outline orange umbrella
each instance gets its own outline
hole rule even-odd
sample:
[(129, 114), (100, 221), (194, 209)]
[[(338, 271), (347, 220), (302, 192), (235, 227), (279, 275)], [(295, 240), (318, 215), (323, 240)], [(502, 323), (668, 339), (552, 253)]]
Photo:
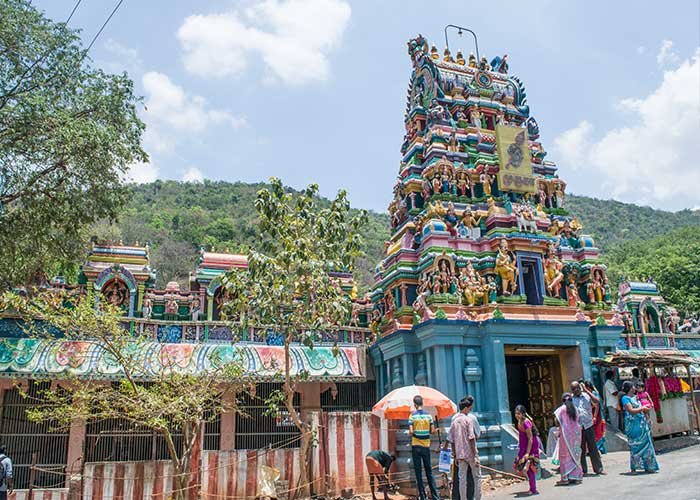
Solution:
[(413, 403), (414, 396), (421, 395), (424, 403), (423, 409), (427, 412), (441, 419), (454, 415), (457, 411), (457, 405), (446, 396), (435, 389), (424, 386), (410, 385), (393, 390), (373, 406), (372, 413), (375, 415), (390, 420), (404, 420), (409, 418), (411, 412), (415, 410)]

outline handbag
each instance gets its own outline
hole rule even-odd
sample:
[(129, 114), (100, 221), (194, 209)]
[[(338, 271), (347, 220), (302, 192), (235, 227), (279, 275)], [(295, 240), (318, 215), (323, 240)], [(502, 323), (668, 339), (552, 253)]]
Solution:
[(439, 458), (438, 467), (439, 472), (444, 473), (449, 473), (451, 470), (452, 459), (452, 455), (450, 450), (440, 450)]

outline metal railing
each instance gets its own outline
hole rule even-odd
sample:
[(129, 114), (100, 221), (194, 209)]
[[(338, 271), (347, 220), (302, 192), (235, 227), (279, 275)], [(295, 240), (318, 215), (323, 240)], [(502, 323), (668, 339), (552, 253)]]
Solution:
[[(237, 326), (233, 322), (211, 321), (170, 321), (132, 318), (124, 321), (124, 327), (135, 333), (144, 334), (161, 342), (175, 343), (240, 342), (274, 345), (281, 345), (283, 340), (282, 335), (269, 327), (250, 327), (245, 329)], [(370, 337), (370, 329), (357, 327), (342, 327), (334, 331), (318, 331), (310, 333), (317, 344), (365, 344)]]
[[(146, 335), (160, 342), (175, 343), (224, 343), (237, 342), (276, 345), (282, 345), (283, 339), (282, 335), (269, 327), (253, 327), (244, 329), (231, 322), (215, 321), (178, 321), (132, 318), (124, 318), (122, 324), (124, 328), (135, 334)], [(316, 344), (324, 345), (339, 344), (366, 344), (371, 337), (369, 329), (358, 327), (343, 326), (336, 330), (330, 331), (316, 331), (310, 333)], [(0, 317), (0, 337), (7, 338), (20, 338), (26, 336), (21, 320), (15, 317)]]

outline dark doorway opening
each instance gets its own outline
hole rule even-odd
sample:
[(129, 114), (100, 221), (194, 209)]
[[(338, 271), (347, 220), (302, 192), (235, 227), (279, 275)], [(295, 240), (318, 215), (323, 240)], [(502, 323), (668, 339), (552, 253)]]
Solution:
[(524, 292), (527, 298), (527, 304), (534, 305), (543, 305), (543, 294), (541, 288), (539, 261), (526, 259), (521, 260), (523, 288), (525, 289), (520, 293)]
[(561, 377), (559, 359), (558, 354), (554, 353), (550, 355), (505, 355), (508, 391), (509, 407), (512, 416), (515, 406), (520, 404), (525, 406), (533, 419), (539, 431), (540, 439), (545, 442), (549, 428), (554, 425), (553, 413), (561, 396)]

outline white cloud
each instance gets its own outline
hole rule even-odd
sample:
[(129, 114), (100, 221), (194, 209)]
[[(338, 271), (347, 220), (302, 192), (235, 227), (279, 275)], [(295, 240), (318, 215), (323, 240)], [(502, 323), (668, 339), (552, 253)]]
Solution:
[(630, 113), (630, 125), (607, 130), (598, 138), (593, 137), (593, 126), (585, 121), (560, 135), (554, 142), (556, 151), (566, 165), (590, 168), (593, 175), (600, 179), (613, 196), (635, 202), (655, 202), (668, 208), (677, 209), (697, 204), (700, 181), (700, 170), (698, 138), (700, 123), (700, 48), (693, 57), (684, 61), (675, 69), (664, 72), (662, 83), (646, 97), (622, 99), (617, 106)]
[(638, 49), (636, 50), (638, 55), (643, 55), (646, 51), (646, 47), (644, 46), (640, 46), (636, 48)]
[(673, 44), (672, 40), (663, 40), (659, 51), (657, 55), (657, 64), (661, 67), (674, 66), (678, 64), (681, 58), (672, 50)]
[(554, 146), (559, 152), (571, 165), (575, 169), (586, 167), (584, 165), (589, 146), (589, 137), (593, 127), (588, 121), (583, 120), (574, 128), (563, 133), (554, 140)]
[(330, 74), (329, 54), (340, 42), (351, 15), (350, 5), (345, 0), (258, 0), (242, 11), (232, 10), (218, 14), (188, 16), (178, 31), (177, 35), (183, 49), (183, 62), (188, 72), (205, 77), (240, 76), (248, 66), (249, 58), (259, 56), (271, 74), (264, 77), (268, 84), (271, 76), (289, 85), (298, 85), (327, 80)]
[(110, 73), (120, 73), (126, 70), (132, 79), (133, 79), (143, 72), (144, 63), (140, 56), (138, 50), (127, 46), (109, 37), (102, 45), (111, 58), (107, 61), (100, 60), (96, 62), (101, 68)]
[(188, 168), (185, 172), (182, 177), (182, 181), (187, 182), (200, 183), (204, 181), (204, 176), (202, 172), (196, 167), (193, 166)]
[(139, 162), (130, 166), (129, 170), (126, 176), (126, 182), (145, 183), (153, 182), (158, 178), (159, 168), (154, 164), (150, 162), (148, 163)]
[(146, 95), (146, 112), (147, 120), (163, 123), (177, 130), (193, 132), (202, 132), (209, 124), (226, 124), (234, 128), (242, 127), (246, 122), (244, 117), (235, 116), (226, 111), (211, 109), (203, 97), (195, 95), (189, 95), (180, 87), (172, 82), (168, 76), (162, 73), (152, 71), (143, 75), (142, 81)]

